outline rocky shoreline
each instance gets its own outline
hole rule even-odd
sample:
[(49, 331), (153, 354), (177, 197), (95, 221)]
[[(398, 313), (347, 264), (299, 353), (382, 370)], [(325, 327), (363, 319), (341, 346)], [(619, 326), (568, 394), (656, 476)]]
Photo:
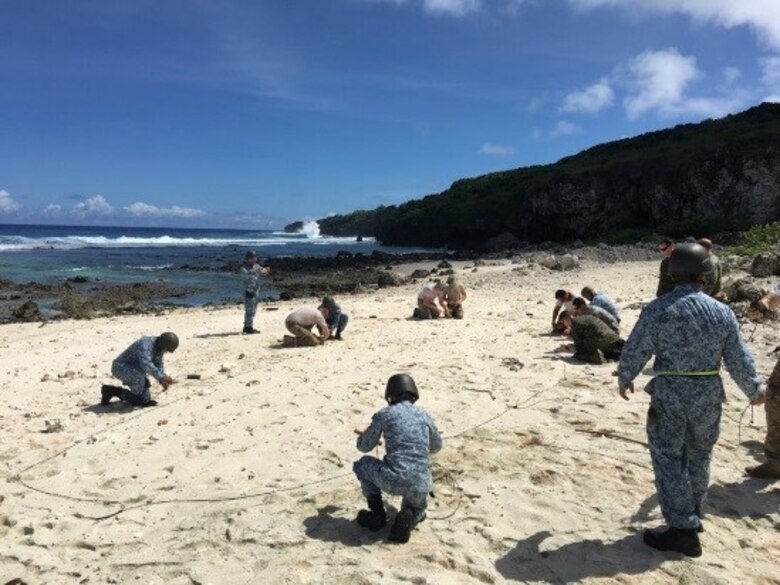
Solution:
[[(374, 289), (399, 286), (408, 282), (453, 274), (452, 262), (467, 262), (473, 272), (486, 262), (507, 261), (521, 265), (535, 264), (551, 271), (577, 269), (582, 262), (608, 263), (658, 260), (658, 254), (653, 243), (644, 243), (629, 245), (588, 245), (578, 242), (566, 245), (547, 242), (516, 249), (509, 249), (486, 253), (468, 251), (391, 254), (376, 251), (369, 255), (340, 251), (333, 257), (286, 257), (270, 259), (267, 264), (272, 270), (265, 287), (272, 292), (263, 298), (263, 302), (359, 293)], [(0, 323), (23, 322), (43, 322), (55, 319), (85, 319), (122, 314), (138, 314), (163, 312), (187, 305), (186, 298), (197, 293), (199, 289), (176, 286), (160, 281), (114, 284), (83, 277), (74, 277), (57, 284), (17, 283), (0, 279)], [(753, 258), (734, 256), (720, 257), (725, 271), (748, 271), (758, 278), (780, 273), (780, 255)], [(215, 266), (182, 265), (174, 270), (239, 274), (240, 262), (230, 262)], [(404, 272), (398, 267), (424, 263), (425, 268)], [(238, 295), (215, 304), (224, 305), (240, 303)]]

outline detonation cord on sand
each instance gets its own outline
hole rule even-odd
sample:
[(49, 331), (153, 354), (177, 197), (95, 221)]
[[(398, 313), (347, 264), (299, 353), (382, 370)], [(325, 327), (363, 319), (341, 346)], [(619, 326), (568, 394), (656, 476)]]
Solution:
[[(106, 506), (119, 506), (119, 510), (100, 516), (90, 516), (79, 513), (74, 514), (77, 518), (98, 521), (107, 520), (128, 511), (166, 504), (187, 503), (221, 503), (265, 497), (280, 493), (293, 491), (345, 478), (353, 474), (344, 473), (291, 486), (237, 495), (211, 498), (190, 498), (155, 500), (129, 505), (122, 501), (99, 498), (87, 498), (54, 492), (32, 485), (21, 477), (21, 475), (65, 454), (72, 449), (90, 439), (152, 412), (150, 409), (143, 409), (137, 414), (127, 417), (116, 423), (109, 425), (85, 438), (76, 440), (67, 447), (24, 468), (10, 477), (10, 481), (17, 482), (28, 490), (56, 498), (81, 503), (98, 504)], [(445, 516), (439, 517), (431, 516), (430, 520), (446, 520), (455, 515), (460, 508), (462, 493), (454, 478), (450, 472), (437, 464), (433, 464), (442, 470), (453, 490), (458, 496), (454, 510)], [(447, 439), (458, 437), (495, 420), (513, 409), (520, 408), (519, 404), (507, 407), (503, 412), (454, 435), (443, 438)], [(547, 389), (546, 388), (531, 395), (522, 405)], [(168, 406), (184, 399), (186, 395), (167, 403)]]

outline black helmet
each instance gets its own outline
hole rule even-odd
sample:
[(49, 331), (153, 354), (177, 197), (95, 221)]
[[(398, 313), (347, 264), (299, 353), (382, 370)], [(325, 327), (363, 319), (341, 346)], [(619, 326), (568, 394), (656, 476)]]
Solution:
[(165, 332), (159, 336), (157, 341), (159, 349), (166, 352), (174, 352), (177, 348), (179, 344), (178, 336), (174, 333), (170, 332)]
[(413, 403), (420, 397), (415, 383), (412, 377), (404, 373), (400, 374), (396, 374), (390, 377), (387, 382), (385, 394), (385, 398), (388, 403), (393, 404), (398, 402), (405, 398)]
[(711, 271), (713, 268), (709, 253), (704, 247), (697, 243), (692, 243), (687, 242), (676, 245), (669, 259), (669, 263), (668, 270), (669, 274), (674, 280), (676, 284), (685, 284), (696, 283), (701, 275)]
[(257, 259), (257, 255), (255, 251), (251, 250), (250, 250), (246, 252), (245, 257), (245, 261)]

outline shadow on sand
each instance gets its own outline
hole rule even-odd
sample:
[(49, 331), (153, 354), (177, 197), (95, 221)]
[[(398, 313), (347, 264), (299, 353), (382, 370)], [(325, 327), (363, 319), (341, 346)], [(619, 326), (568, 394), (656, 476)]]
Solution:
[[(715, 516), (733, 519), (748, 517), (754, 519), (764, 518), (771, 519), (771, 515), (777, 513), (780, 499), (780, 484), (775, 485), (770, 491), (764, 491), (772, 484), (774, 480), (757, 479), (746, 476), (742, 481), (726, 484), (714, 484), (710, 486), (705, 503), (702, 507), (705, 525), (708, 516)], [(644, 501), (637, 512), (630, 520), (635, 523), (644, 523), (650, 520), (651, 513), (658, 505), (657, 495), (653, 494)]]
[(82, 412), (89, 412), (97, 414), (128, 414), (134, 412), (139, 407), (134, 407), (122, 401), (113, 401), (107, 405), (103, 405), (99, 403), (82, 408)]
[(637, 575), (653, 570), (667, 559), (682, 558), (677, 553), (660, 554), (654, 552), (642, 543), (641, 534), (632, 534), (610, 543), (606, 543), (601, 540), (585, 540), (564, 545), (556, 549), (540, 551), (540, 545), (552, 534), (548, 531), (541, 531), (518, 543), (516, 547), (495, 563), (496, 568), (503, 578), (525, 582), (572, 583), (590, 577), (611, 577), (622, 574), (627, 575)]
[(347, 546), (360, 546), (377, 543), (384, 539), (389, 528), (384, 529), (378, 532), (372, 532), (360, 526), (353, 520), (332, 515), (343, 510), (337, 506), (329, 505), (318, 509), (317, 515), (306, 518), (303, 523), (308, 537), (327, 542), (338, 542)]

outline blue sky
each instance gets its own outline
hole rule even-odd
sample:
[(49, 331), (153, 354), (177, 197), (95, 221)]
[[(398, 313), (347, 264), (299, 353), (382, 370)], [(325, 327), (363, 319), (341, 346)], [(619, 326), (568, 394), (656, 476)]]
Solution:
[(457, 179), (510, 168), (549, 163), (598, 143), (670, 126), (738, 112), (766, 100), (780, 101), (780, 2), (773, 0), (343, 0), (4, 0), (0, 4), (0, 223), (277, 227), (290, 221), (394, 204), (444, 190)]

